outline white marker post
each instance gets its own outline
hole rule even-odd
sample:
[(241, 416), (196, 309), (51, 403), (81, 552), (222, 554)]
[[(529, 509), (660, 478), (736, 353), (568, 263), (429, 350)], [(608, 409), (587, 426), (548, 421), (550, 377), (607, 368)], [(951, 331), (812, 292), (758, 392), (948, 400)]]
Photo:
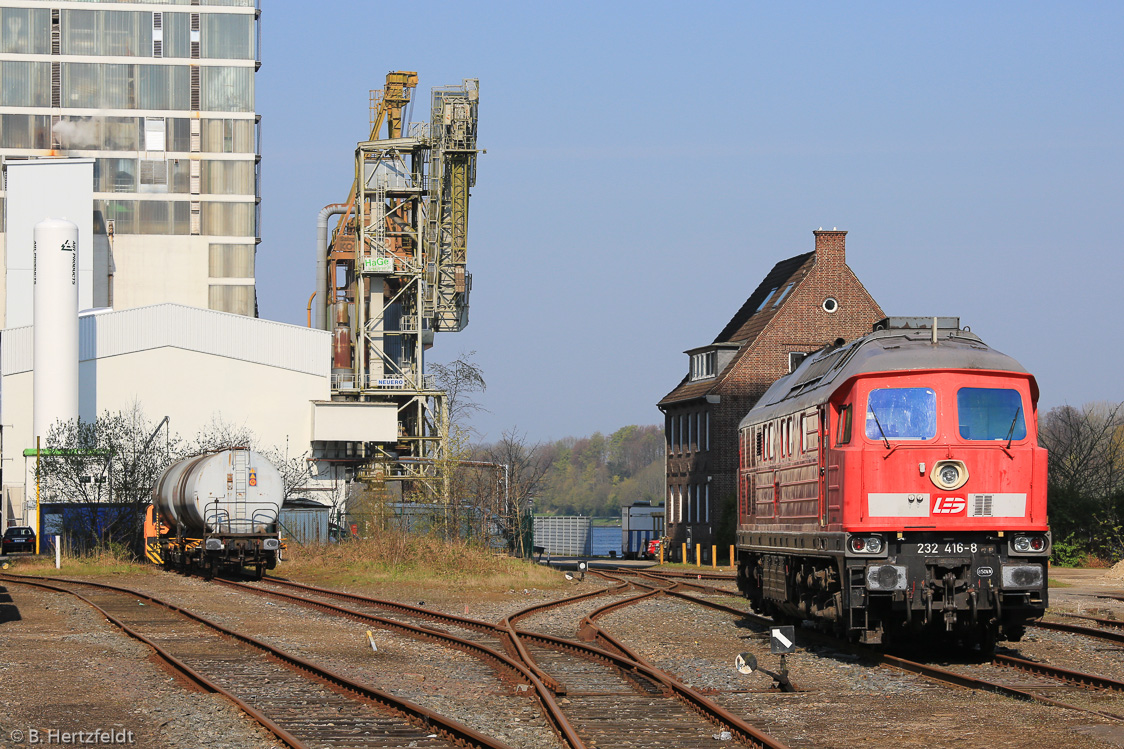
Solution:
[(55, 569), (61, 569), (61, 536), (56, 534), (55, 539)]

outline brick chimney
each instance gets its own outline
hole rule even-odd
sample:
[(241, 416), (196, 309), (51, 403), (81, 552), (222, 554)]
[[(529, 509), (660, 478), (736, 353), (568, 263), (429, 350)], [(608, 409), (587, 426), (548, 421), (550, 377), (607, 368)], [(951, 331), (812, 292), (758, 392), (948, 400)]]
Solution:
[(845, 237), (848, 231), (835, 229), (829, 230), (821, 229), (813, 231), (815, 238), (815, 250), (817, 263), (826, 263), (840, 265), (845, 265)]

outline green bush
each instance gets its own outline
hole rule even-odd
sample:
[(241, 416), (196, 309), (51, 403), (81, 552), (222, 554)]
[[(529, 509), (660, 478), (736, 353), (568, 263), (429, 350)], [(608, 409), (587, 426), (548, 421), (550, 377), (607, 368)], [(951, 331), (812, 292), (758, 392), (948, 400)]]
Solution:
[(1073, 567), (1082, 566), (1090, 552), (1087, 542), (1082, 541), (1073, 534), (1068, 534), (1064, 540), (1054, 540), (1051, 558), (1053, 565), (1063, 567)]

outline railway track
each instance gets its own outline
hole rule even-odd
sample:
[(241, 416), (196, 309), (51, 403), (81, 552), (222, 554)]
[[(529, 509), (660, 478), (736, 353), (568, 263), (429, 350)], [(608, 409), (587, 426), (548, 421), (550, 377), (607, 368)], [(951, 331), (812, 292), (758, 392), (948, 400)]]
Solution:
[(1075, 615), (1066, 615), (1075, 618), (1092, 621), (1100, 626), (1092, 627), (1044, 620), (1031, 625), (1036, 628), (1076, 634), (1116, 643), (1124, 643), (1124, 622), (1113, 620)]
[[(975, 666), (973, 670), (983, 673), (970, 674), (891, 655), (869, 648), (847, 645), (832, 637), (810, 630), (801, 630), (798, 635), (806, 643), (825, 644), (871, 658), (884, 667), (921, 675), (938, 683), (996, 693), (1019, 699), (1090, 713), (1116, 721), (1124, 722), (1124, 705), (1111, 712), (1092, 705), (1078, 705), (1060, 698), (1086, 692), (1092, 692), (1124, 694), (1124, 682), (1099, 675), (1086, 673), (1003, 654), (995, 654), (989, 663)], [(678, 592), (677, 587), (686, 586), (708, 588), (707, 593), (725, 593), (720, 589), (680, 580), (677, 585), (652, 586), (648, 581), (661, 576), (627, 571), (628, 575), (639, 577), (645, 582), (631, 582), (635, 586), (728, 613), (764, 627), (774, 624), (770, 619), (713, 601)], [(641, 659), (623, 643), (595, 625), (594, 620), (618, 607), (608, 605), (583, 622), (583, 628), (607, 647), (615, 647), (636, 660)], [(1042, 628), (1088, 635), (1118, 642), (1124, 640), (1122, 632), (1048, 622), (1043, 622)], [(1107, 626), (1122, 625), (1114, 620), (1094, 620)], [(602, 573), (607, 579), (620, 579), (615, 573)]]
[(183, 608), (130, 589), (98, 583), (0, 574), (5, 583), (31, 586), (73, 596), (93, 607), (128, 635), (148, 645), (170, 667), (204, 690), (220, 693), (291, 748), (300, 749), (311, 746), (382, 747), (410, 746), (425, 749), (456, 746), (506, 749), (506, 745), (442, 715), (385, 692), (377, 690), (216, 623)]
[[(727, 732), (742, 745), (781, 749), (784, 745), (650, 665), (636, 663), (625, 655), (606, 651), (566, 637), (522, 629), (515, 623), (558, 607), (570, 606), (604, 595), (622, 592), (627, 586), (622, 584), (588, 593), (529, 606), (495, 624), (370, 597), (268, 578), (252, 585), (223, 581), (219, 583), (391, 628), (428, 639), (439, 639), (451, 629), (473, 634), (452, 645), (517, 673), (522, 669), (524, 679), (534, 687), (544, 709), (562, 740), (574, 749), (612, 747), (665, 746), (669, 740), (680, 746), (713, 746), (715, 736)], [(409, 619), (429, 621), (441, 627), (412, 625)], [(375, 611), (395, 612), (394, 618)]]

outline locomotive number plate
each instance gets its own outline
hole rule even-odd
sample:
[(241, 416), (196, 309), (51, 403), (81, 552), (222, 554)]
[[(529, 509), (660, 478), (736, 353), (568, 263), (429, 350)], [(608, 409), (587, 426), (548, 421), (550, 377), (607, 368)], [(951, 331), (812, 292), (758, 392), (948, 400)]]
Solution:
[(943, 542), (925, 542), (917, 544), (917, 551), (918, 555), (977, 554), (995, 554), (995, 546), (975, 543)]

